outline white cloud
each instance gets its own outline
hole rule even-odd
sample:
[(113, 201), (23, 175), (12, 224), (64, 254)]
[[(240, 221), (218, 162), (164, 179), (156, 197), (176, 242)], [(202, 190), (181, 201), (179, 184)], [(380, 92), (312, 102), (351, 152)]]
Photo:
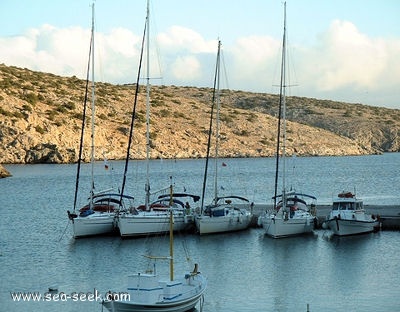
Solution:
[(44, 25), (38, 29), (29, 29), (24, 35), (20, 36), (4, 38), (0, 39), (0, 43), (2, 47), (0, 51), (0, 58), (5, 64), (30, 68), (30, 69), (68, 76), (71, 75), (77, 75), (81, 76), (87, 62), (90, 36), (88, 32), (78, 27), (62, 29), (58, 29), (48, 25)]
[(172, 72), (173, 77), (182, 83), (192, 83), (197, 79), (201, 78), (201, 65), (198, 59), (194, 56), (187, 56), (183, 57), (178, 57), (171, 66)]
[(228, 67), (228, 79), (233, 83), (232, 88), (249, 90), (261, 92), (270, 91), (273, 81), (276, 64), (279, 64), (279, 53), (281, 43), (276, 39), (266, 36), (252, 36), (248, 37), (243, 37), (238, 39), (233, 47), (227, 48), (224, 52), (231, 60), (230, 67)]
[(139, 64), (139, 60), (141, 48), (141, 38), (130, 31), (122, 28), (115, 28), (110, 33), (106, 34), (101, 33), (96, 35), (98, 44), (95, 48), (98, 52), (97, 62), (101, 80), (114, 83), (127, 83), (136, 81), (137, 72)]
[(173, 26), (157, 35), (157, 46), (161, 52), (161, 58), (164, 62), (165, 70), (161, 75), (166, 79), (163, 83), (169, 84), (188, 85), (196, 85), (203, 86), (212, 85), (212, 77), (214, 66), (217, 50), (217, 40), (206, 40), (198, 33), (193, 30), (183, 27), (177, 26)]
[(184, 27), (178, 26), (172, 26), (165, 32), (161, 33), (157, 36), (157, 40), (159, 44), (167, 53), (174, 52), (180, 52), (185, 51), (196, 54), (199, 53), (216, 53), (217, 47), (217, 40), (206, 41), (200, 34), (190, 29)]
[(318, 82), (318, 87), (328, 91), (344, 87), (351, 84), (361, 88), (374, 88), (377, 78), (380, 74), (387, 66), (386, 62), (385, 47), (382, 40), (371, 39), (359, 32), (355, 26), (351, 23), (336, 20), (332, 23), (330, 28), (323, 39), (320, 55), (321, 65), (319, 69), (321, 72), (321, 78)]
[[(332, 22), (329, 28), (316, 39), (316, 44), (290, 47), (299, 86), (296, 95), (395, 107), (400, 97), (398, 85), (400, 78), (400, 38), (372, 38), (360, 32), (355, 25), (349, 22), (336, 20)], [(89, 50), (90, 30), (77, 27), (59, 29), (48, 24), (36, 29), (29, 29), (24, 35), (0, 38), (0, 62), (11, 65), (67, 76), (75, 75), (85, 79)], [(174, 25), (156, 37), (156, 43), (151, 43), (151, 49), (157, 52), (158, 56), (153, 55), (151, 61), (163, 60), (163, 70), (154, 76), (168, 77), (161, 83), (201, 86), (212, 86), (217, 48), (217, 39), (207, 40), (194, 30)], [(223, 56), (230, 88), (260, 92), (278, 92), (271, 86), (279, 81), (281, 38), (274, 38), (266, 36), (249, 36), (238, 38), (232, 45), (226, 46), (222, 37)], [(134, 82), (136, 78), (142, 37), (124, 28), (116, 28), (107, 33), (95, 33), (96, 69), (96, 77), (100, 80), (115, 83)], [(153, 70), (158, 66), (152, 65)]]
[[(48, 25), (44, 25), (38, 29), (31, 29), (21, 36), (0, 38), (1, 49), (0, 56), (1, 61), (9, 65), (13, 65), (65, 76), (75, 75), (82, 78), (86, 77), (87, 62), (89, 57), (90, 37), (90, 30), (77, 27), (73, 27), (61, 29)], [(96, 79), (105, 80), (112, 82), (130, 82), (135, 81), (140, 50), (140, 38), (126, 29), (116, 28), (107, 34), (95, 33), (95, 53)]]

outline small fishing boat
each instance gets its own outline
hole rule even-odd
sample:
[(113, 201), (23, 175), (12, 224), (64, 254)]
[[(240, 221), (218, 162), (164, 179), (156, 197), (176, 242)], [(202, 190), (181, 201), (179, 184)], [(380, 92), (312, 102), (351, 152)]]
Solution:
[(341, 192), (333, 201), (332, 208), (329, 215), (327, 217), (326, 221), (323, 222), (322, 227), (326, 229), (328, 228), (333, 231), (334, 234), (340, 236), (345, 236), (369, 233), (380, 230), (380, 225), (379, 216), (372, 215), (367, 213), (366, 212), (363, 206), (363, 201), (355, 196), (352, 192)]
[[(156, 271), (155, 262), (153, 269), (144, 273), (137, 273), (128, 277), (127, 297), (122, 298), (119, 296), (115, 296), (110, 292), (101, 304), (111, 312), (182, 312), (192, 310), (199, 302), (201, 303), (200, 312), (202, 309), (202, 305), (207, 284), (207, 279), (199, 271), (197, 263), (194, 267), (193, 271), (185, 273), (179, 278), (174, 279), (174, 259), (173, 238), (174, 226), (173, 228), (174, 217), (171, 209), (169, 212), (169, 256), (159, 256), (149, 255), (145, 256), (151, 261), (164, 260), (169, 260), (170, 275), (169, 279), (161, 278)], [(173, 200), (173, 191), (171, 185), (170, 189), (171, 195), (171, 205)]]

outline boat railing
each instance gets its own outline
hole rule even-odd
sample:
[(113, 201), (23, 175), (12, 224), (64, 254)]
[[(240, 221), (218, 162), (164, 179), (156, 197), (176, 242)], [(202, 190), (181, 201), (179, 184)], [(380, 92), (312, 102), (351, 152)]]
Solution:
[(151, 196), (159, 194), (166, 194), (168, 192), (169, 194), (170, 190), (170, 186), (168, 186), (150, 193), (150, 197)]

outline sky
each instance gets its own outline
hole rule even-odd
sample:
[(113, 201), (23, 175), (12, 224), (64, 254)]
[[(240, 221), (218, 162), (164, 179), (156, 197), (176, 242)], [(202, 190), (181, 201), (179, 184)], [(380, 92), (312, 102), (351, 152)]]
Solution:
[[(400, 0), (287, 0), (288, 75), (291, 95), (400, 109)], [(283, 30), (283, 2), (279, 0), (150, 0), (150, 75), (152, 84), (205, 87), (213, 87), (218, 38), (222, 43), (223, 62), (225, 77), (220, 88), (278, 94)], [(0, 0), (0, 63), (63, 76), (85, 78), (89, 54), (90, 34), (92, 15), (91, 0)], [(119, 84), (136, 82), (139, 63), (139, 58), (146, 13), (146, 0), (95, 0), (95, 80)]]

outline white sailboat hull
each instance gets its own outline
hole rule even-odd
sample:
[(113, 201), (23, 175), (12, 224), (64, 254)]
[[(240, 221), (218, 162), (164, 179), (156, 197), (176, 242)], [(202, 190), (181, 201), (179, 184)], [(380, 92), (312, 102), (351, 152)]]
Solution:
[(102, 213), (96, 212), (88, 216), (82, 217), (79, 216), (73, 219), (73, 234), (74, 238), (78, 238), (90, 236), (100, 235), (104, 235), (113, 233), (115, 229), (114, 225), (115, 213)]
[(204, 215), (196, 216), (195, 221), (197, 229), (200, 234), (207, 234), (216, 233), (237, 231), (244, 230), (248, 228), (251, 221), (251, 214), (245, 214), (247, 215), (233, 217), (228, 215), (229, 216), (223, 216), (213, 217)]
[[(150, 211), (148, 212), (141, 212), (138, 214), (123, 214), (118, 217), (117, 225), (119, 229), (121, 237), (131, 237), (147, 235), (152, 235), (169, 232), (169, 227), (170, 221), (169, 212), (166, 213), (162, 212), (159, 213)], [(181, 231), (188, 230), (193, 224), (193, 220), (190, 216), (186, 216), (182, 213), (174, 214), (173, 219), (173, 231)]]
[(341, 236), (345, 236), (369, 233), (376, 231), (379, 227), (379, 221), (364, 221), (352, 220), (334, 219), (325, 222), (332, 231), (336, 235)]
[(155, 276), (138, 275), (132, 277), (135, 277), (134, 283), (128, 287), (129, 295), (129, 300), (107, 300), (102, 303), (110, 312), (183, 312), (193, 309), (201, 299), (206, 288), (207, 282), (205, 278), (200, 274), (193, 276), (188, 274), (181, 280), (176, 280), (172, 282), (161, 281), (157, 281)]
[(265, 234), (271, 237), (275, 238), (279, 238), (299, 235), (313, 232), (314, 226), (314, 217), (310, 215), (310, 216), (303, 218), (291, 218), (287, 219), (277, 216), (272, 216), (264, 217), (262, 221), (262, 225), (265, 231)]

